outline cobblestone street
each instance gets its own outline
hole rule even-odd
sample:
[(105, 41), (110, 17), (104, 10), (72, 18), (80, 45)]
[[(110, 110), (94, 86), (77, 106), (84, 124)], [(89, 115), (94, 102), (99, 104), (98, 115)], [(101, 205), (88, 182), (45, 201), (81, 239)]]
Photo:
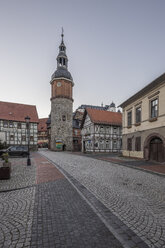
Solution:
[(98, 160), (88, 157), (80, 156), (64, 152), (58, 153), (43, 150), (38, 153), (33, 153), (32, 158), (32, 166), (26, 166), (26, 158), (22, 158), (12, 159), (12, 174), (10, 180), (0, 180), (0, 247), (13, 248), (27, 247), (40, 248), (44, 247), (57, 248), (65, 247), (66, 248), (93, 247), (104, 248), (145, 248), (149, 247), (156, 248), (165, 248), (165, 198), (164, 194), (165, 184), (165, 178), (112, 163)]
[[(46, 152), (42, 151), (42, 154), (46, 156), (53, 161), (89, 190), (93, 194), (120, 220), (125, 224), (127, 228), (135, 233), (150, 247), (157, 248), (157, 247), (161, 248), (165, 247), (165, 197), (164, 193), (165, 187), (165, 178), (157, 175), (154, 175), (141, 171), (115, 164), (81, 156), (65, 153), (56, 153), (48, 151)], [(120, 234), (120, 227), (117, 233)]]

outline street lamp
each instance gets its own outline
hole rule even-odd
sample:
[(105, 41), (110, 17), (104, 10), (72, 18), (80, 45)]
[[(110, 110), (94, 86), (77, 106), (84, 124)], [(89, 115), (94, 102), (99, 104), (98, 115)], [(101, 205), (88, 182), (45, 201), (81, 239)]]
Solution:
[(25, 117), (27, 131), (28, 143), (28, 151), (27, 162), (27, 166), (30, 166), (31, 165), (30, 154), (30, 148), (29, 150), (30, 142), (30, 117), (28, 116)]

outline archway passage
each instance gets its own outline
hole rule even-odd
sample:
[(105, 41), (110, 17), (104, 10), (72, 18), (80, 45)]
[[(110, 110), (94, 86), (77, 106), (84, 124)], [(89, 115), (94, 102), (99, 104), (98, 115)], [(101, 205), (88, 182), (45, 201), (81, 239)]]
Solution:
[(149, 151), (150, 160), (152, 160), (160, 162), (164, 162), (164, 150), (163, 141), (158, 137), (153, 138), (150, 142), (150, 153)]

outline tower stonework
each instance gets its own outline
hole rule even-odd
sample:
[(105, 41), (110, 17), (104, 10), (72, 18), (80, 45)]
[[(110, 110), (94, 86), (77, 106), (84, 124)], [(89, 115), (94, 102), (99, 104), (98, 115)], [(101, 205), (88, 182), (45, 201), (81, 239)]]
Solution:
[(51, 84), (51, 150), (59, 151), (64, 150), (71, 151), (72, 149), (73, 138), (72, 129), (72, 115), (73, 107), (72, 88), (74, 84), (72, 77), (68, 69), (68, 59), (66, 53), (66, 48), (63, 39), (63, 32), (62, 34), (62, 39), (61, 43), (59, 47), (59, 53), (57, 57), (57, 68), (52, 76), (50, 84)]

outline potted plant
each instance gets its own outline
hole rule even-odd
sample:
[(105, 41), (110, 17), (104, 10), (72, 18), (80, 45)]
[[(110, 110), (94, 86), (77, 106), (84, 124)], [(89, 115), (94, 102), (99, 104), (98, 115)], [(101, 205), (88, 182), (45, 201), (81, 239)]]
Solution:
[(11, 167), (11, 162), (9, 162), (9, 157), (8, 153), (4, 153), (3, 155), (2, 153), (2, 159), (4, 160), (3, 165), (4, 166), (0, 167), (0, 179), (10, 179)]

